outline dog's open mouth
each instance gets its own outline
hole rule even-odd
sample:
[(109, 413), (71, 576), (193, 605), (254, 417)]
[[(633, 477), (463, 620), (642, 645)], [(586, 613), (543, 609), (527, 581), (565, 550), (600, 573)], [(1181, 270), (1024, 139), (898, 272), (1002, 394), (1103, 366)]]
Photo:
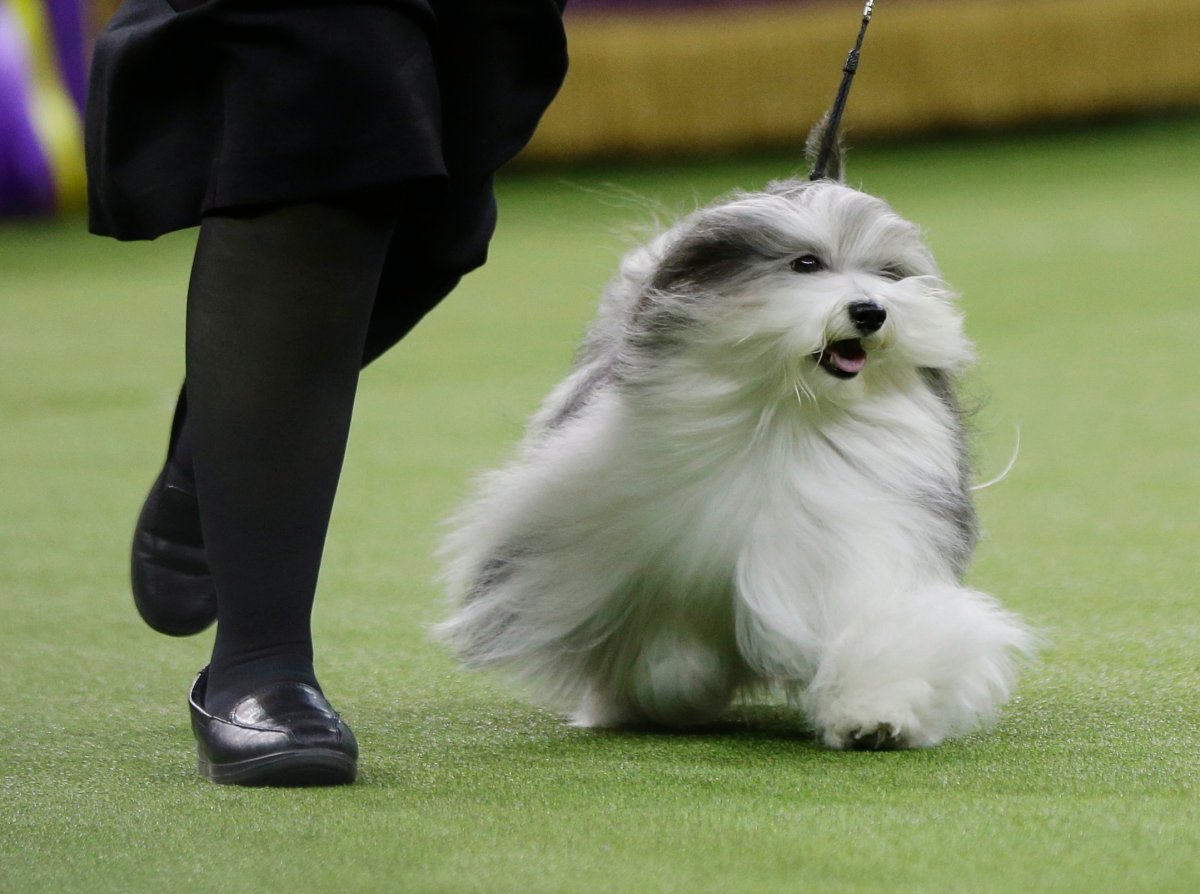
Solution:
[(866, 365), (867, 353), (860, 339), (846, 339), (833, 342), (825, 346), (817, 358), (820, 366), (833, 376), (843, 379), (853, 379)]

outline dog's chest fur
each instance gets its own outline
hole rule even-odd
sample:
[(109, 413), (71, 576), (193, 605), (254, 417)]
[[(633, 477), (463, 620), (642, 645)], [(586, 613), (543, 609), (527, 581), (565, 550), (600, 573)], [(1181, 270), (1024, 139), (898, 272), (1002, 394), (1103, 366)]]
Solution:
[[(867, 565), (888, 567), (896, 576), (946, 554), (946, 545), (969, 539), (969, 520), (948, 510), (947, 496), (961, 490), (961, 450), (954, 413), (916, 376), (902, 388), (891, 382), (880, 394), (863, 396), (848, 408), (806, 405), (796, 398), (762, 401), (759, 394), (696, 387), (670, 401), (660, 394), (607, 395), (580, 423), (573, 435), (607, 457), (588, 481), (589, 494), (598, 500), (590, 509), (594, 541), (638, 568), (654, 567), (674, 600), (733, 596), (737, 565), (747, 553), (777, 540), (782, 553), (771, 560), (811, 588), (832, 574), (855, 573)], [(862, 543), (871, 543), (870, 555), (859, 551)]]

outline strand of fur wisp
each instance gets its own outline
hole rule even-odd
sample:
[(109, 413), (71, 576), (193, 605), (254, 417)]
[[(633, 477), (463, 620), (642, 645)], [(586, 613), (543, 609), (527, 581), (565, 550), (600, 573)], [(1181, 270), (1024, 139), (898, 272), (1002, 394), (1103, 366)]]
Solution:
[(845, 107), (853, 78), (857, 70), (862, 46), (873, 12), (874, 0), (867, 0), (863, 13), (862, 21), (854, 47), (848, 54), (843, 69), (843, 77), (833, 105), (828, 115), (814, 167), (809, 177), (812, 181), (824, 179), (829, 162), (836, 140), (841, 118)]

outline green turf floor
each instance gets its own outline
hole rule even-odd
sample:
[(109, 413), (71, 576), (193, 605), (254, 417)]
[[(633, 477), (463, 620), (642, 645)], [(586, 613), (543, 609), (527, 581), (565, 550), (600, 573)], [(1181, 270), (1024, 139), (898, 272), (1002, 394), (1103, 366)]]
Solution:
[(541, 395), (561, 375), (622, 245), (651, 212), (630, 193), (678, 210), (735, 186), (754, 187), (789, 170), (783, 158), (507, 177), (493, 259), (404, 344), (365, 375), (314, 619), (322, 682), (361, 737), (361, 784), (340, 790), (264, 791), (217, 787), (196, 776), (183, 696), (212, 636), (170, 641), (140, 626), (126, 591), (127, 540), (142, 494), (157, 470), (182, 360), (183, 297), (193, 233), (130, 246), (84, 236), (80, 220), (0, 227), (0, 892), (574, 892), (1194, 892), (1200, 890), (1200, 602), (1196, 595), (1200, 548), (1200, 392), (1196, 372), (1200, 308), (1200, 121), (1040, 136), (856, 151), (850, 174), (925, 226), (949, 279), (961, 289), (981, 361), (969, 389), (987, 402), (977, 418), (981, 474), (1001, 468), (1020, 424), (1022, 455), (1009, 479), (979, 496), (986, 535), (970, 579), (1028, 617), (1051, 642), (995, 730), (924, 753), (828, 753), (805, 736), (797, 719), (778, 707), (741, 710), (723, 728), (693, 735), (577, 731), (523, 702), (493, 678), (463, 676), (423, 633), (441, 610), (431, 557), (438, 521), (463, 494), (469, 475), (503, 459)]

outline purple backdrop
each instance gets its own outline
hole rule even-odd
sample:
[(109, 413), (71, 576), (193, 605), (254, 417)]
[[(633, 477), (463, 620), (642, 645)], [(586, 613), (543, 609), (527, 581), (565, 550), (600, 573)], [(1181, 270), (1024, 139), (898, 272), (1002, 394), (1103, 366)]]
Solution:
[(55, 199), (52, 172), (32, 125), (31, 90), (28, 54), (24, 34), (8, 5), (0, 5), (0, 216), (43, 212), (52, 209)]
[(82, 0), (44, 0), (57, 54), (60, 72), (67, 89), (82, 115), (85, 106), (87, 75), (85, 61), (85, 40), (82, 9)]
[[(47, 212), (53, 209), (56, 199), (54, 175), (47, 152), (33, 127), (34, 99), (28, 38), (8, 4), (0, 4), (0, 216)], [(84, 109), (86, 86), (84, 38), (81, 0), (41, 0), (51, 34), (52, 46), (45, 49), (52, 53), (66, 89), (81, 115)]]

